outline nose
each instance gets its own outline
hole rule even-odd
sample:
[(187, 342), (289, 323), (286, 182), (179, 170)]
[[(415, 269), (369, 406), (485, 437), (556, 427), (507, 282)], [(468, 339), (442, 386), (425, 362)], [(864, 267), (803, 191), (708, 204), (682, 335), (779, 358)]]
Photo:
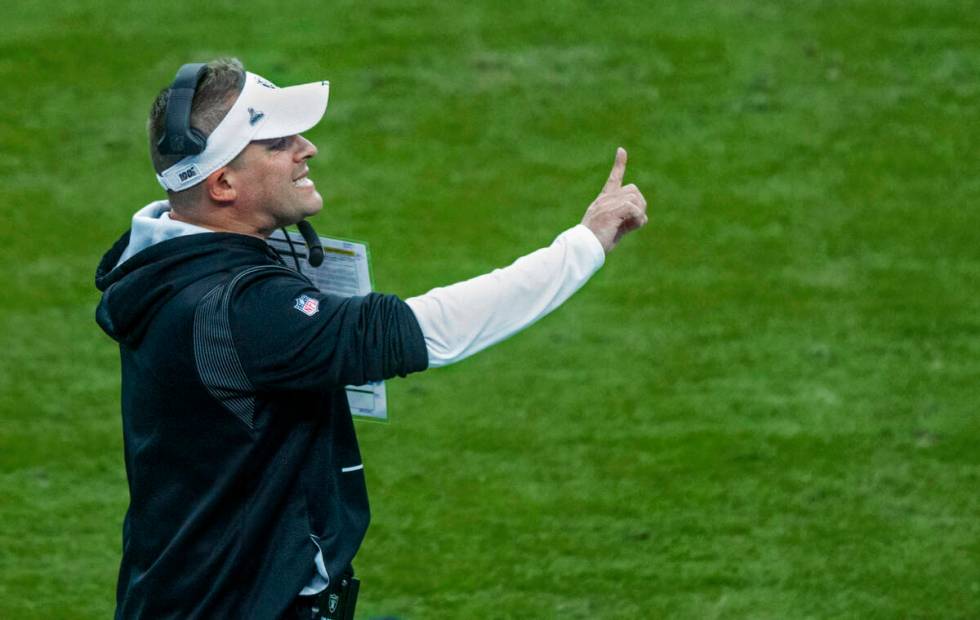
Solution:
[(298, 161), (306, 160), (315, 156), (319, 151), (313, 143), (301, 135), (297, 135), (297, 141), (298, 147), (296, 151)]

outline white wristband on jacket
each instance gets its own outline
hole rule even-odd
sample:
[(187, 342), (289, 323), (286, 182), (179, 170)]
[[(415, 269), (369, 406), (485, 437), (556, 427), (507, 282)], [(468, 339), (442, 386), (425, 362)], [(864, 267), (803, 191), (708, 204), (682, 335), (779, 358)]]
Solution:
[(509, 266), (453, 285), (433, 289), (425, 294), (405, 300), (415, 314), (426, 342), (430, 367), (439, 367), (455, 363), (507, 338), (532, 324), (556, 308), (578, 290), (604, 263), (605, 253), (600, 242), (586, 226), (580, 224), (559, 235), (551, 245), (520, 258)]

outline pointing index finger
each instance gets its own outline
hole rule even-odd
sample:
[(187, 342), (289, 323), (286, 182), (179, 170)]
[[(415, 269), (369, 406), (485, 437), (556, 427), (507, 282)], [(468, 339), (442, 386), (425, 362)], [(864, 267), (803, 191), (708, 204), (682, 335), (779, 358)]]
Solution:
[(608, 179), (603, 189), (603, 192), (609, 192), (620, 188), (624, 177), (627, 158), (627, 151), (621, 147), (617, 147), (615, 162)]

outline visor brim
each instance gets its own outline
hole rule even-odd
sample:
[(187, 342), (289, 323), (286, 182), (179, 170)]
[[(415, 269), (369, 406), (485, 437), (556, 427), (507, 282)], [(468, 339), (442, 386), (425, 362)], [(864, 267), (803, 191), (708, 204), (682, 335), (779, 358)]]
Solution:
[(262, 88), (256, 102), (256, 108), (267, 113), (268, 117), (252, 138), (258, 140), (283, 137), (298, 134), (309, 130), (321, 120), (327, 107), (329, 95), (329, 81), (321, 81), (282, 88), (270, 89)]

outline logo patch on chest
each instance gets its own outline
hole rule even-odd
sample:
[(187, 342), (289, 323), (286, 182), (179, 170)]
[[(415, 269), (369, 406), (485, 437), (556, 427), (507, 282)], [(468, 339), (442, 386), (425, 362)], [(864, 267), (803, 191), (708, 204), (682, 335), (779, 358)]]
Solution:
[(300, 311), (308, 316), (312, 316), (318, 312), (319, 306), (319, 301), (306, 295), (302, 295), (296, 299), (294, 308)]

